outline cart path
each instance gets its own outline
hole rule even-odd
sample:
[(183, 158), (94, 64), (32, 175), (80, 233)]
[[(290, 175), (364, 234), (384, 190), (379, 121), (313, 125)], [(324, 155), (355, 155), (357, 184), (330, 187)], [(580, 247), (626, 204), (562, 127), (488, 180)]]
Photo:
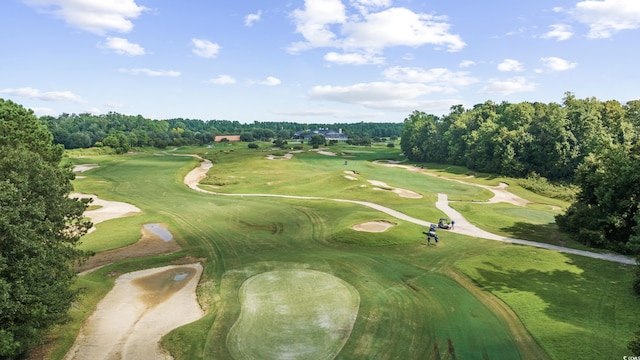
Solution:
[[(633, 258), (621, 255), (598, 253), (531, 241), (506, 237), (494, 234), (481, 229), (472, 224), (458, 212), (449, 206), (448, 198), (446, 194), (438, 194), (438, 200), (436, 203), (436, 207), (443, 212), (451, 219), (455, 220), (455, 232), (473, 237), (541, 248), (614, 262), (634, 265), (637, 261)], [(429, 227), (432, 223), (427, 221), (415, 218), (398, 211), (372, 202), (320, 197), (303, 196), (272, 194), (231, 194), (215, 192), (202, 189), (198, 186), (200, 181), (205, 178), (208, 171), (212, 166), (212, 163), (208, 160), (200, 158), (202, 160), (199, 166), (195, 168), (185, 176), (184, 183), (190, 188), (196, 191), (219, 196), (258, 197), (268, 197), (285, 198), (307, 200), (325, 200), (356, 204), (368, 207), (390, 215), (398, 219), (408, 221), (418, 225)]]

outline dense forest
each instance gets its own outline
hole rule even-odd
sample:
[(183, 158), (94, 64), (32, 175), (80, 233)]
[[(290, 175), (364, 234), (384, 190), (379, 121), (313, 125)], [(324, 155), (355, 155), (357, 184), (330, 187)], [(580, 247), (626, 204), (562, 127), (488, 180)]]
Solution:
[(242, 135), (243, 139), (270, 141), (274, 139), (290, 139), (297, 131), (314, 130), (322, 128), (340, 129), (351, 138), (360, 138), (369, 139), (399, 137), (404, 126), (402, 123), (366, 123), (306, 124), (290, 122), (255, 122), (251, 124), (245, 124), (237, 121), (221, 120), (204, 120), (184, 119), (155, 120), (137, 116), (131, 116), (112, 112), (104, 115), (80, 114), (63, 114), (57, 117), (45, 116), (40, 118), (54, 136), (54, 143), (64, 145), (66, 149), (83, 148), (98, 146), (109, 146), (121, 152), (127, 152), (131, 147), (148, 146), (162, 148), (169, 146), (196, 145), (211, 144), (217, 135)]
[(531, 177), (546, 180), (574, 183), (580, 188), (577, 198), (565, 214), (557, 217), (559, 227), (589, 246), (600, 247), (630, 254), (640, 254), (640, 99), (622, 104), (616, 100), (600, 101), (594, 98), (578, 99), (571, 93), (566, 93), (562, 103), (521, 102), (516, 104), (486, 102), (468, 109), (455, 105), (447, 115), (440, 117), (415, 111), (406, 119), (400, 146), (409, 159), (416, 162), (434, 162), (465, 166), (476, 171), (516, 177)]

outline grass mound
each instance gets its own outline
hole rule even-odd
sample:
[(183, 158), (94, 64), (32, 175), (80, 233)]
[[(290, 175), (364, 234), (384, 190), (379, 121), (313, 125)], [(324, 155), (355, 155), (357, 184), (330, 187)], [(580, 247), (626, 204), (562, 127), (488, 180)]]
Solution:
[(340, 351), (349, 337), (357, 316), (360, 298), (357, 290), (342, 280), (329, 274), (317, 271), (288, 269), (266, 272), (255, 276), (247, 280), (240, 289), (239, 294), (242, 309), (238, 319), (232, 328), (227, 339), (228, 348), (233, 357), (239, 359), (282, 359), (286, 358), (305, 359), (333, 359)]

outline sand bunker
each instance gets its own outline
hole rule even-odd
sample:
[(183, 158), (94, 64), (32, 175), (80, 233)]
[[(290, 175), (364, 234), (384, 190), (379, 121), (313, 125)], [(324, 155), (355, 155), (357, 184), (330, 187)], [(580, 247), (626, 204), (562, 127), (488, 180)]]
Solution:
[(390, 222), (381, 220), (379, 221), (371, 221), (355, 225), (352, 228), (357, 231), (372, 232), (383, 232), (397, 224)]
[(391, 191), (397, 194), (402, 197), (406, 198), (410, 198), (417, 199), (422, 198), (422, 195), (412, 191), (404, 189), (392, 187), (383, 182), (374, 180), (368, 180), (368, 182), (375, 186), (379, 187), (373, 190), (386, 190)]
[(270, 160), (288, 160), (292, 158), (293, 156), (293, 154), (292, 153), (288, 153), (282, 156), (268, 155), (265, 157)]
[(97, 164), (81, 164), (79, 165), (75, 165), (73, 169), (73, 172), (77, 173), (81, 173), (98, 167), (100, 166)]
[(69, 195), (72, 198), (89, 198), (94, 199), (90, 205), (95, 205), (100, 206), (100, 208), (92, 210), (85, 211), (84, 215), (89, 218), (90, 218), (94, 225), (88, 232), (92, 232), (96, 230), (95, 225), (108, 220), (131, 215), (141, 212), (141, 210), (133, 205), (122, 202), (102, 200), (95, 195), (89, 194), (74, 193)]
[(114, 287), (98, 304), (96, 310), (85, 322), (73, 346), (65, 356), (64, 360), (81, 359), (172, 359), (158, 344), (164, 335), (176, 328), (199, 319), (203, 314), (195, 295), (196, 286), (202, 273), (202, 266), (197, 263), (188, 265), (170, 266), (133, 272), (121, 276), (117, 279)]

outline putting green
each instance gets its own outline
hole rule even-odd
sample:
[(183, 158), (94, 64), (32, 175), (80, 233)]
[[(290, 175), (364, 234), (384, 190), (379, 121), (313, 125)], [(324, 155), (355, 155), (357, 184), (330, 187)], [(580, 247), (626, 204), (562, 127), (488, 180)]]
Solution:
[(228, 349), (235, 359), (333, 359), (340, 351), (349, 337), (357, 316), (360, 300), (357, 290), (346, 282), (330, 274), (311, 270), (289, 269), (266, 272), (249, 278), (241, 287), (239, 291), (241, 311), (227, 338)]

